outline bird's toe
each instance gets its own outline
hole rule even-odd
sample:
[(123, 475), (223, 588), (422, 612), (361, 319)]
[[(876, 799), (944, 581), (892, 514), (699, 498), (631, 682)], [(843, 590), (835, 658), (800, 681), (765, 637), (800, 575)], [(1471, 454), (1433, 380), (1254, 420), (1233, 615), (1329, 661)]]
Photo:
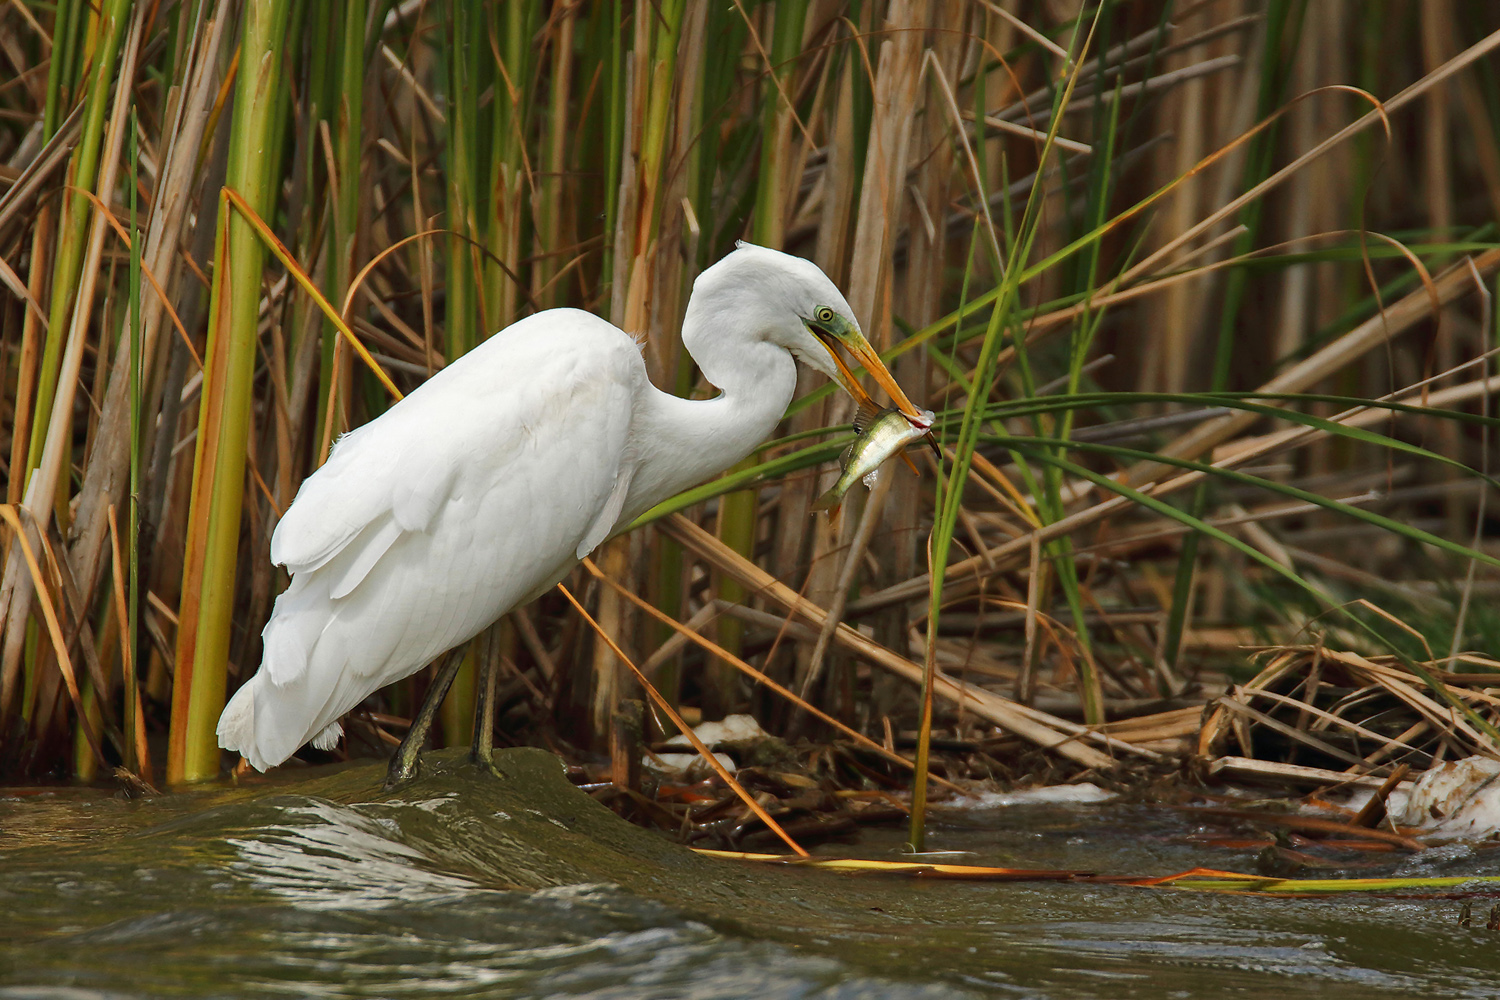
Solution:
[(398, 750), (391, 760), (383, 786), (386, 791), (391, 791), (407, 783), (416, 777), (419, 770), (419, 755), (413, 755), (408, 759)]

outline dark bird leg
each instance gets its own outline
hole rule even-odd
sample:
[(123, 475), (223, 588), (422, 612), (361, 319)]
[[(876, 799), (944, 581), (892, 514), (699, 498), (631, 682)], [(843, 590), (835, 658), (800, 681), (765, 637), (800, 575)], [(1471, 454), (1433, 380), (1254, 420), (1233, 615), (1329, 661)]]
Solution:
[(497, 629), (493, 627), (486, 632), (480, 649), (475, 711), (470, 758), (471, 763), (488, 771), (497, 777), (504, 777), (503, 773), (494, 765), (492, 752), (493, 742), (495, 691), (496, 685), (496, 662), (499, 657)]
[(444, 654), (438, 673), (406, 735), (391, 759), (384, 787), (390, 790), (408, 781), (416, 775), (420, 756), (425, 744), (437, 711), (448, 692), (462, 664), (466, 645), (462, 644)]

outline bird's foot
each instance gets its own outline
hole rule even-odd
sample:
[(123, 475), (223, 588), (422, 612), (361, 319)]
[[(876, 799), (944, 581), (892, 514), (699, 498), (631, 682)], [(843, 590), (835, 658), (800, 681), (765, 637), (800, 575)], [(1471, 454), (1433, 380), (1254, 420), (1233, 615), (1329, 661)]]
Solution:
[(469, 763), (487, 772), (492, 776), (503, 781), (507, 776), (494, 762), (492, 748), (482, 748), (477, 744), (472, 746), (469, 756)]
[(406, 747), (402, 745), (392, 757), (383, 786), (386, 791), (391, 791), (415, 778), (419, 771), (420, 753), (405, 754)]

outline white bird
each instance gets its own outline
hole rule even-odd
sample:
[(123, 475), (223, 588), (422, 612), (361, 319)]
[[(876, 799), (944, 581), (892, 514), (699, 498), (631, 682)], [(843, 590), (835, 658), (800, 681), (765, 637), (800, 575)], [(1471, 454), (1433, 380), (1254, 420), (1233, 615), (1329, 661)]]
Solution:
[[(556, 584), (583, 557), (650, 507), (740, 461), (773, 431), (795, 393), (796, 358), (829, 376), (859, 401), (870, 401), (838, 349), (866, 368), (914, 423), (922, 419), (865, 339), (843, 295), (814, 263), (778, 251), (743, 244), (697, 278), (682, 325), (682, 341), (719, 397), (694, 401), (661, 392), (648, 379), (639, 344), (631, 336), (592, 314), (574, 309), (550, 309), (516, 322), (441, 370), (382, 415), (339, 439), (326, 464), (306, 479), (271, 537), (271, 558), (292, 574), (264, 630), (261, 668), (229, 701), (216, 728), (221, 747), (239, 752), (259, 771), (278, 765), (306, 743), (329, 750), (343, 733), (339, 719), (377, 689), (410, 675)], [(391, 784), (412, 776), (433, 715), (460, 663), (450, 655), (391, 767)], [(475, 756), (488, 760), (488, 738)]]

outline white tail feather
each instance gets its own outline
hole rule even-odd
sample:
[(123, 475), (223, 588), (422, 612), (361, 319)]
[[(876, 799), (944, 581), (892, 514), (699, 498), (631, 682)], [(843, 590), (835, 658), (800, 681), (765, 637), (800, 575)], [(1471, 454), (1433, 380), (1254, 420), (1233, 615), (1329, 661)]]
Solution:
[(340, 722), (335, 721), (322, 730), (312, 738), (311, 743), (315, 748), (322, 750), (334, 750), (343, 734), (343, 728)]
[(216, 731), (220, 747), (242, 754), (257, 770), (264, 771), (274, 765), (258, 752), (254, 735), (255, 709), (252, 682), (243, 686), (229, 702), (219, 720)]
[(365, 694), (356, 680), (352, 682), (342, 664), (333, 669), (307, 670), (281, 684), (275, 682), (273, 670), (263, 669), (240, 688), (221, 717), (217, 731), (220, 747), (241, 753), (257, 769), (263, 771), (282, 763), (310, 740), (321, 749), (330, 749), (343, 733), (338, 718), (357, 704)]

